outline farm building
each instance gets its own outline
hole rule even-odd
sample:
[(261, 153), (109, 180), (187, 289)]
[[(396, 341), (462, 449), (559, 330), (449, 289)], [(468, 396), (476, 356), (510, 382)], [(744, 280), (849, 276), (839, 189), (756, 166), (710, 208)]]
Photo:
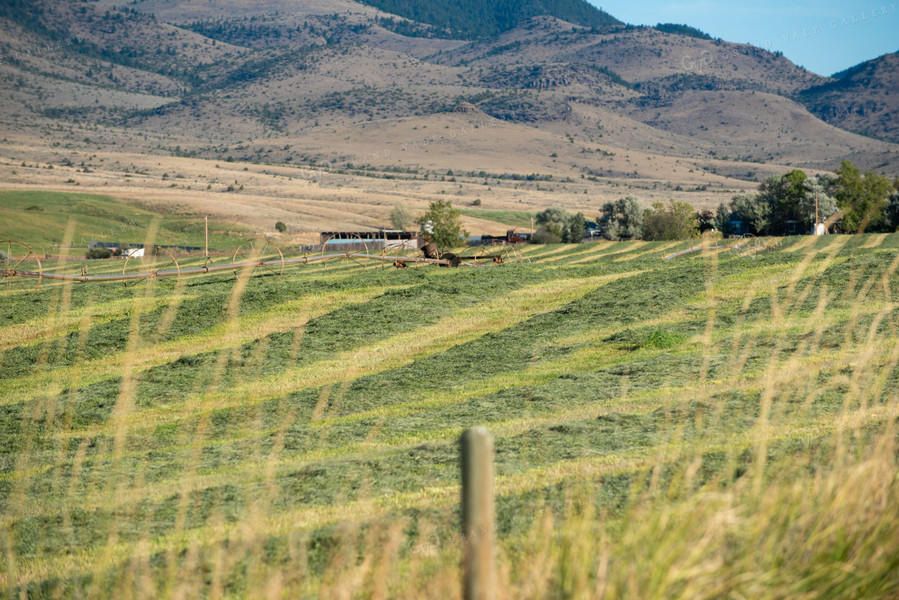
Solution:
[(375, 251), (386, 249), (411, 248), (421, 248), (422, 242), (418, 233), (395, 230), (380, 230), (376, 231), (350, 232), (321, 232), (320, 237), (320, 244), (324, 247), (332, 247), (336, 250), (351, 251), (358, 251), (362, 250)]
[[(104, 242), (99, 241), (89, 241), (88, 248), (106, 248), (114, 252), (120, 249), (124, 250), (128, 249), (145, 248), (143, 243)], [(187, 253), (204, 251), (203, 247), (172, 245), (164, 245), (156, 244), (147, 247), (149, 248), (154, 247), (163, 248), (172, 251), (178, 251)]]

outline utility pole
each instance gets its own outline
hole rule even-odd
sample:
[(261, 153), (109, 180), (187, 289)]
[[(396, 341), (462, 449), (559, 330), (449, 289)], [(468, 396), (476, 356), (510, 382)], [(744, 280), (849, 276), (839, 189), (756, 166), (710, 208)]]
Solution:
[(208, 260), (208, 215), (204, 217), (205, 221), (205, 252), (204, 250), (205, 259)]
[(818, 211), (818, 193), (816, 189), (815, 194), (815, 217), (814, 230), (813, 232), (816, 237), (818, 234), (818, 224), (819, 220)]

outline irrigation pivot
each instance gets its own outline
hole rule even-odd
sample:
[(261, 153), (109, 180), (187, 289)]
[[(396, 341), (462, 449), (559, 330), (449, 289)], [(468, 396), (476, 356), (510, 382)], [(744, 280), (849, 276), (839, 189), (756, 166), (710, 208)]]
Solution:
[[(35, 293), (39, 287), (42, 274), (42, 268), (40, 259), (33, 249), (22, 243), (11, 240), (0, 241), (0, 276), (3, 280), (6, 291), (14, 290)], [(37, 277), (37, 282), (33, 290), (23, 283), (21, 277), (32, 276)], [(37, 271), (25, 270), (33, 263)]]
[(235, 274), (239, 276), (241, 271), (251, 269), (248, 265), (256, 264), (250, 273), (254, 275), (258, 272), (279, 277), (283, 274), (284, 266), (284, 256), (279, 247), (269, 240), (262, 238), (254, 238), (243, 243), (236, 249), (232, 257), (232, 263), (241, 266), (234, 268)]
[[(39, 257), (30, 247), (12, 240), (0, 242), (0, 277), (7, 289), (15, 285), (27, 292), (29, 288), (20, 282), (27, 279), (37, 279), (37, 286), (30, 292), (34, 293), (42, 280), (83, 282), (123, 282), (127, 284), (143, 280), (154, 280), (194, 275), (204, 275), (231, 271), (238, 274), (242, 271), (280, 276), (286, 266), (290, 266), (339, 261), (349, 264), (365, 265), (368, 260), (400, 268), (415, 264), (474, 267), (489, 264), (502, 264), (510, 262), (509, 258), (521, 262), (520, 255), (510, 254), (480, 255), (467, 262), (464, 257), (444, 258), (429, 258), (425, 256), (410, 256), (401, 250), (393, 253), (371, 254), (366, 247), (364, 252), (337, 252), (286, 258), (278, 247), (271, 242), (260, 238), (245, 242), (235, 251), (230, 264), (211, 265), (207, 263), (200, 267), (182, 268), (170, 251), (161, 248), (152, 261), (126, 260), (121, 274), (89, 275), (83, 271), (79, 274), (44, 272)], [(32, 264), (36, 266), (31, 269), (23, 268)]]
[(127, 286), (146, 279), (155, 279), (161, 276), (166, 278), (175, 277), (175, 284), (180, 278), (181, 270), (178, 262), (170, 251), (162, 247), (154, 246), (140, 255), (130, 254), (126, 257), (122, 270), (123, 276), (130, 276), (122, 282)]

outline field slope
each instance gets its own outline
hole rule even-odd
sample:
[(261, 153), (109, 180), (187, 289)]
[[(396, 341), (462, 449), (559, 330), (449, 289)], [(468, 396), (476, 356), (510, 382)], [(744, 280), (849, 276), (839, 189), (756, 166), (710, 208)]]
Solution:
[[(780, 243), (661, 259), (690, 245), (634, 242), (526, 248), (527, 261), (480, 268), (367, 268), (355, 262), (292, 267), (282, 277), (218, 275), (125, 287), (113, 284), (43, 285), (33, 296), (5, 284), (0, 299), (0, 597), (225, 597), (316, 598), (459, 597), (458, 436), (467, 426), (486, 425), (496, 436), (498, 570), (504, 597), (707, 598), (891, 598), (899, 591), (899, 480), (895, 477), (899, 378), (897, 332), (899, 235), (786, 238)], [(78, 264), (50, 265), (78, 273)]]

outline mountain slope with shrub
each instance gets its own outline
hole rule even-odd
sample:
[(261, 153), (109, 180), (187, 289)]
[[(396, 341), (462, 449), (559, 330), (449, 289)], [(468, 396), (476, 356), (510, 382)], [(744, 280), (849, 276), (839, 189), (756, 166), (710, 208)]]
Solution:
[[(833, 171), (843, 159), (893, 175), (899, 174), (899, 147), (827, 123), (807, 110), (810, 89), (830, 90), (833, 105), (849, 94), (868, 93), (888, 102), (893, 63), (885, 60), (872, 76), (864, 68), (837, 81), (810, 73), (778, 54), (748, 45), (713, 39), (688, 26), (631, 27), (612, 21), (587, 26), (562, 19), (586, 22), (559, 3), (496, 4), (532, 16), (503, 31), (473, 39), (472, 31), (444, 40), (433, 23), (412, 21), (358, 2), (305, 0), (253, 3), (225, 0), (214, 7), (184, 0), (78, 2), (37, 0), (6, 5), (0, 24), (0, 101), (8, 108), (0, 117), (5, 129), (23, 136), (23, 144), (44, 149), (62, 144), (90, 156), (99, 149), (289, 166), (338, 165), (364, 171), (371, 169), (433, 174), (455, 169), (595, 184), (611, 195), (621, 185), (672, 193), (687, 189), (722, 192), (756, 184), (761, 177), (795, 167)], [(871, 135), (890, 126), (882, 111), (852, 112), (853, 130)], [(59, 163), (77, 158), (58, 151), (47, 156)], [(695, 201), (719, 204), (702, 194)]]
[(890, 142), (899, 142), (899, 52), (876, 58), (834, 75), (834, 80), (802, 91), (801, 97), (812, 113), (827, 122), (847, 130)]
[(622, 24), (617, 19), (583, 0), (464, 0), (449, 3), (402, 0), (360, 0), (364, 3), (393, 14), (435, 27), (448, 36), (475, 39), (496, 34), (513, 29), (529, 19), (538, 16), (551, 16), (575, 24), (587, 27), (607, 27)]

